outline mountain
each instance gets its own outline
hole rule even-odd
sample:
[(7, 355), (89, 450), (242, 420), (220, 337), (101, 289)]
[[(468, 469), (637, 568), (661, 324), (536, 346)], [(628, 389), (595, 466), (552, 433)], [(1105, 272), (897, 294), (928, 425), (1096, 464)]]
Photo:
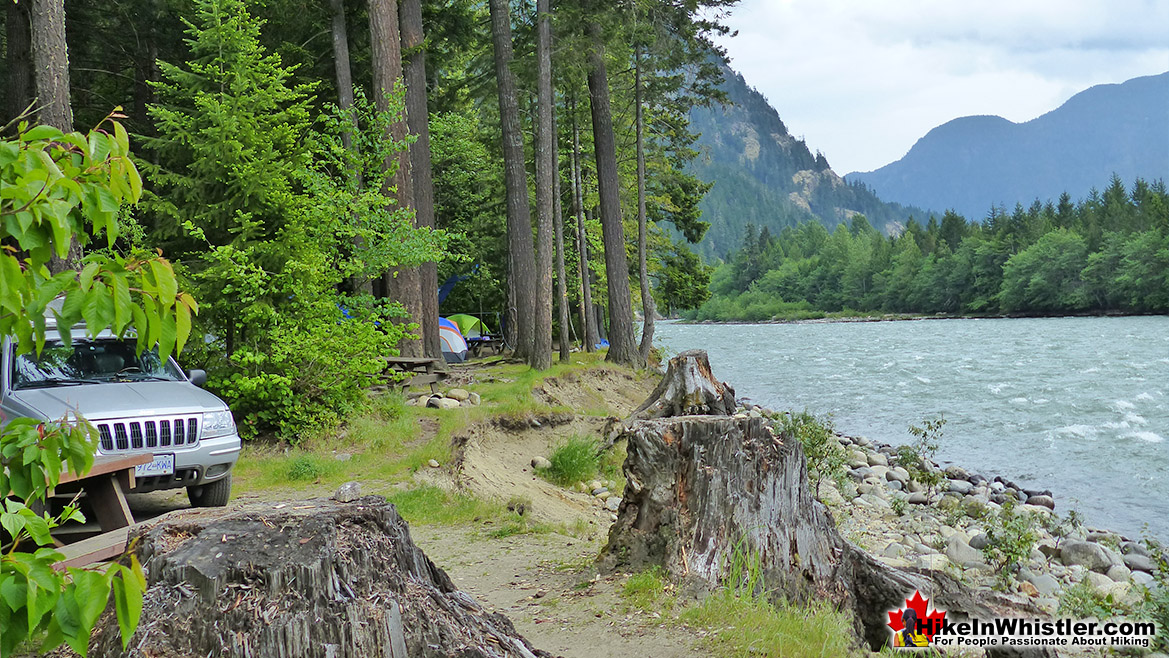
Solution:
[(694, 249), (708, 259), (722, 257), (740, 247), (748, 224), (767, 228), (773, 233), (804, 221), (820, 221), (830, 229), (859, 213), (864, 214), (872, 225), (887, 232), (897, 232), (910, 215), (920, 218), (925, 214), (922, 210), (884, 202), (863, 184), (851, 184), (832, 171), (824, 154), (811, 152), (805, 142), (790, 135), (775, 109), (735, 71), (725, 66), (723, 88), (731, 103), (705, 108), (695, 108), (690, 114), (691, 128), (701, 134), (695, 147), (700, 153), (691, 166), (692, 173), (714, 185), (701, 204), (703, 219), (711, 224), (704, 240)]
[(993, 204), (1011, 210), (1017, 202), (1027, 206), (1034, 200), (1056, 199), (1065, 191), (1074, 199), (1084, 198), (1093, 188), (1102, 189), (1115, 173), (1128, 186), (1139, 176), (1147, 180), (1169, 179), (1169, 72), (1159, 75), (1136, 78), (1123, 83), (1094, 86), (1072, 97), (1061, 107), (1028, 122), (1014, 123), (998, 116), (973, 116), (956, 119), (931, 130), (901, 159), (872, 172), (848, 174), (847, 181), (864, 183), (884, 198), (937, 211), (953, 209), (973, 221), (985, 218)]

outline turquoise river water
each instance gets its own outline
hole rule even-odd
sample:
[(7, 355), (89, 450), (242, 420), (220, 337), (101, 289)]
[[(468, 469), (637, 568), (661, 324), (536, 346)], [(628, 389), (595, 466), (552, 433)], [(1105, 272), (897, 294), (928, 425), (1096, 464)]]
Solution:
[(943, 414), (947, 421), (937, 458), (989, 477), (1000, 474), (1028, 488), (1051, 489), (1059, 511), (1077, 508), (1089, 525), (1124, 532), (1137, 539), (1145, 532), (1169, 540), (1169, 316), (1106, 318), (978, 319), (782, 324), (693, 325), (667, 322), (657, 324), (656, 342), (672, 354), (697, 347), (708, 351), (715, 375), (735, 387), (737, 395), (776, 410), (807, 410), (819, 414), (831, 413), (840, 432), (896, 444), (909, 442), (908, 425)]

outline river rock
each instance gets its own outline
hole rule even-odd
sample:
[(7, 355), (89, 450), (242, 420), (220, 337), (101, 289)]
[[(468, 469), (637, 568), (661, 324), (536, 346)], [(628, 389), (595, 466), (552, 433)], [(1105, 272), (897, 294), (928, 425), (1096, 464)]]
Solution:
[(1055, 597), (1061, 589), (1059, 581), (1050, 574), (1044, 573), (1032, 576), (1028, 582), (1034, 586), (1042, 597)]
[(1031, 598), (1037, 598), (1041, 595), (1036, 586), (1029, 582), (1025, 581), (1019, 584), (1019, 592)]
[(616, 512), (619, 508), (622, 498), (615, 496), (613, 496), (608, 498), (605, 502), (605, 508), (612, 512)]
[(481, 395), (476, 392), (469, 392), (468, 402), (469, 402), (474, 406), (479, 406), (481, 403)]
[(966, 495), (971, 493), (974, 487), (970, 482), (963, 480), (949, 480), (948, 491), (960, 494), (961, 495)]
[(440, 467), (440, 463), (436, 460), (432, 458), (428, 460), (428, 465), (430, 468), (434, 468), (436, 469)]
[(452, 398), (461, 402), (469, 399), (470, 395), (467, 390), (460, 388), (453, 388), (446, 392), (446, 397)]
[(1031, 505), (1035, 505), (1045, 507), (1054, 511), (1055, 506), (1055, 502), (1051, 496), (1043, 495), (1034, 495), (1028, 497), (1026, 504)]
[(1107, 570), (1106, 575), (1115, 582), (1126, 582), (1130, 581), (1132, 572), (1124, 565), (1116, 565), (1114, 564)]
[(958, 480), (965, 480), (969, 477), (967, 471), (961, 467), (956, 465), (948, 465), (944, 472), (948, 478)]
[(550, 469), (552, 466), (551, 462), (546, 458), (542, 456), (537, 456), (532, 458), (531, 462), (531, 467), (534, 469), (541, 470)]
[(1099, 544), (1090, 542), (1073, 540), (1064, 542), (1061, 548), (1060, 556), (1063, 565), (1081, 565), (1092, 571), (1105, 571), (1113, 565), (1112, 561)]
[(985, 533), (978, 533), (972, 537), (969, 543), (972, 548), (979, 550), (981, 550), (989, 544), (989, 536)]
[(850, 450), (849, 457), (849, 466), (852, 468), (868, 467), (867, 455), (863, 450)]
[(890, 469), (886, 474), (886, 479), (893, 481), (899, 481), (904, 485), (908, 483), (910, 479), (908, 471), (903, 468), (898, 466)]
[(1124, 565), (1133, 571), (1152, 573), (1155, 571), (1155, 566), (1151, 558), (1134, 552), (1123, 556)]
[(451, 398), (441, 397), (431, 397), (428, 403), (428, 406), (446, 410), (457, 408), (460, 406), (460, 401)]
[(1132, 574), (1132, 582), (1137, 585), (1145, 587), (1151, 587), (1155, 581), (1155, 578), (1149, 573), (1138, 571), (1134, 571)]
[(955, 534), (948, 539), (945, 554), (950, 561), (964, 568), (971, 568), (976, 566), (985, 564), (985, 560), (981, 551), (973, 548), (959, 535)]
[(361, 484), (357, 481), (350, 481), (340, 486), (333, 495), (333, 499), (339, 502), (348, 503), (361, 497)]
[(892, 480), (887, 483), (888, 489), (895, 491), (901, 491), (904, 485), (900, 481)]
[(888, 460), (886, 456), (878, 452), (874, 452), (866, 454), (867, 461), (870, 466), (888, 466)]
[(922, 484), (915, 480), (910, 480), (907, 485), (907, 490), (914, 493), (919, 492), (924, 492), (925, 488)]
[(857, 482), (861, 482), (873, 473), (871, 471), (866, 464), (866, 466), (851, 469), (848, 473), (850, 478)]
[(910, 493), (907, 499), (910, 504), (915, 504), (919, 505), (928, 504), (929, 501), (927, 495), (923, 492), (916, 492)]
[(1106, 575), (1094, 572), (1088, 572), (1085, 577), (1085, 579), (1093, 588), (1102, 593), (1108, 592), (1116, 582), (1106, 576)]
[(1145, 556), (1149, 556), (1149, 553), (1146, 547), (1139, 542), (1127, 541), (1121, 544), (1121, 550), (1124, 555), (1135, 554)]
[(889, 470), (887, 466), (878, 465), (874, 465), (869, 467), (872, 475), (880, 481), (885, 481), (887, 474)]

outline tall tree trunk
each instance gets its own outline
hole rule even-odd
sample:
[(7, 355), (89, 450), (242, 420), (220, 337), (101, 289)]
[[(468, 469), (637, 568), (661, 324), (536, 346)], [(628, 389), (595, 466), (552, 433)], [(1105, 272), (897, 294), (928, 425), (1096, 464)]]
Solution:
[(594, 146), (596, 155), (601, 219), (608, 285), (609, 329), (609, 347), (606, 360), (639, 368), (644, 365), (635, 342), (628, 271), (619, 195), (619, 185), (615, 141), (610, 108), (609, 90), (605, 63), (603, 34), (600, 25), (594, 22), (589, 25), (592, 43), (588, 56), (588, 82), (593, 123)]
[(515, 79), (510, 67), (513, 52), (508, 0), (489, 0), (500, 111), (507, 213), (507, 228), (509, 252), (509, 281), (514, 291), (516, 332), (515, 355), (527, 361), (533, 353), (535, 345), (535, 289), (538, 284), (531, 227), (531, 215)]
[(31, 0), (32, 55), (35, 74), (35, 87), (38, 103), (38, 118), (41, 123), (50, 125), (66, 132), (73, 130), (73, 118), (69, 95), (69, 78), (67, 45), (66, 41), (64, 0)]
[(581, 290), (580, 299), (585, 348), (587, 352), (593, 352), (598, 342), (597, 324), (592, 302), (588, 247), (583, 198), (583, 179), (581, 161), (581, 154), (575, 98), (572, 98), (571, 105), (573, 148), (571, 161), (573, 178), (574, 212), (577, 222), (577, 235), (578, 259)]
[[(413, 178), (414, 206), (416, 210), (415, 224), (418, 228), (431, 229), (435, 228), (434, 199), (428, 121), (426, 62), (422, 17), (421, 0), (401, 0), (401, 26), (403, 47), (407, 53), (405, 71), (407, 116), (410, 132), (418, 138), (410, 148)], [(418, 269), (421, 304), (421, 329), (424, 354), (432, 358), (443, 358), (438, 326), (439, 312), (437, 273), (437, 265), (434, 261), (421, 264)]]
[(535, 149), (537, 229), (534, 347), (529, 363), (535, 368), (542, 370), (551, 366), (552, 336), (552, 288), (554, 185), (556, 155), (552, 123), (554, 97), (552, 88), (550, 0), (537, 0), (537, 45), (536, 56), (537, 100), (536, 144)]
[(647, 251), (646, 180), (644, 142), (643, 92), (641, 81), (641, 49), (639, 44), (635, 49), (634, 57), (636, 146), (637, 170), (638, 236), (640, 293), (642, 297), (643, 327), (639, 350), (640, 359), (644, 362), (648, 359), (652, 346), (654, 331), (654, 318), (656, 311), (648, 276)]
[(556, 251), (556, 259), (555, 263), (557, 284), (556, 299), (560, 327), (558, 335), (559, 349), (559, 361), (566, 364), (569, 360), (571, 344), (566, 274), (563, 229), (563, 218), (561, 194), (561, 179), (559, 169), (559, 136), (555, 113), (552, 115), (552, 130), (557, 143), (554, 149), (556, 165), (554, 169), (554, 220)]
[[(345, 12), (344, 0), (330, 0), (332, 15), (332, 37), (334, 57), (334, 65), (339, 107), (344, 114), (351, 114), (354, 102), (353, 88)], [(347, 150), (352, 148), (352, 133), (347, 129), (342, 132), (343, 145)], [(352, 116), (354, 123), (356, 118)]]
[[(68, 50), (66, 41), (64, 0), (31, 0), (31, 46), (37, 103), (37, 116), (40, 123), (50, 125), (66, 132), (73, 131), (73, 116), (70, 101)], [(73, 238), (68, 245), (67, 255), (63, 258), (54, 254), (48, 266), (52, 273), (78, 268), (82, 256), (81, 243)]]
[(33, 76), (31, 46), (31, 32), (28, 0), (16, 3), (10, 1), (6, 3), (6, 34), (8, 75), (6, 100), (3, 120), (0, 120), (0, 125), (6, 124), (22, 114), (33, 99)]
[[(348, 122), (341, 135), (344, 148), (356, 156), (359, 151), (353, 138), (354, 133), (359, 130), (358, 118), (354, 107), (354, 90), (352, 78), (344, 0), (330, 0), (332, 16), (331, 26), (334, 57), (334, 67), (338, 99), (338, 105)], [(359, 275), (350, 278), (346, 285), (354, 292), (373, 293), (371, 282), (363, 276)], [(356, 184), (359, 189), (364, 186), (363, 173), (359, 167), (354, 171)], [(362, 237), (354, 236), (351, 240), (355, 250), (359, 250), (363, 242)], [(354, 216), (352, 221), (356, 224), (361, 218)]]
[[(397, 5), (396, 0), (371, 0), (369, 11), (375, 102), (378, 111), (389, 110), (386, 95), (392, 92), (395, 84), (402, 76), (402, 57)], [(421, 295), (417, 267), (403, 267), (384, 274), (382, 287), (385, 294), (403, 304), (410, 317), (406, 321), (418, 323), (421, 319)], [(396, 159), (397, 168), (392, 177), (387, 175), (383, 183), (383, 190), (389, 191), (387, 186), (393, 186), (399, 208), (413, 207), (411, 164), (408, 152), (402, 151), (386, 162), (387, 173)], [(422, 356), (423, 351), (421, 339), (404, 339), (398, 345), (403, 356)], [(400, 142), (405, 140), (409, 132), (405, 118), (392, 122), (389, 129), (391, 139)]]

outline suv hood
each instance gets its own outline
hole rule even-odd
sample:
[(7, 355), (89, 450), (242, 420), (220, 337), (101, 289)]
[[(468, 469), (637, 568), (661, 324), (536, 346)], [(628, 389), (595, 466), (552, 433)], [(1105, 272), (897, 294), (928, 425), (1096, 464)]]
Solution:
[(89, 384), (13, 391), (11, 398), (39, 413), (45, 419), (59, 419), (68, 411), (76, 411), (90, 421), (120, 418), (222, 410), (227, 406), (216, 396), (187, 382), (170, 382), (148, 381), (141, 382)]

